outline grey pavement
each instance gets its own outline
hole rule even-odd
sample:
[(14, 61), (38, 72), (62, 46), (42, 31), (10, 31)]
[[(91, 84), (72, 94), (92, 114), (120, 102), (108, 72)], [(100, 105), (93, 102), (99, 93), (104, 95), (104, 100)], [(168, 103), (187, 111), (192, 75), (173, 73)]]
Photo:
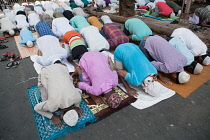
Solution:
[[(94, 123), (79, 131), (65, 135), (63, 140), (127, 140), (203, 140), (210, 140), (210, 80), (204, 84), (187, 98), (186, 99), (177, 94), (172, 97), (144, 110), (139, 110), (131, 106), (131, 105), (98, 122)], [(34, 69), (32, 62), (28, 57), (24, 59), (20, 60), (20, 65), (14, 69), (5, 69), (7, 62), (0, 62), (0, 140), (39, 140), (38, 134), (27, 94), (27, 88), (37, 84), (37, 74)], [(16, 54), (19, 53), (13, 38), (8, 38), (9, 42), (4, 44), (10, 47), (0, 51), (0, 54), (12, 51)]]

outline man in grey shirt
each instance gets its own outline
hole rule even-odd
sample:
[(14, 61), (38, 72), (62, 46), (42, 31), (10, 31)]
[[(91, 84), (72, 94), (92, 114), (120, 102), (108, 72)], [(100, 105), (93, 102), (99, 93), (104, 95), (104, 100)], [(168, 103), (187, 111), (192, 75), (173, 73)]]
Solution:
[(209, 10), (206, 8), (197, 8), (195, 11), (195, 15), (199, 17), (201, 27), (202, 26), (210, 27), (210, 10)]

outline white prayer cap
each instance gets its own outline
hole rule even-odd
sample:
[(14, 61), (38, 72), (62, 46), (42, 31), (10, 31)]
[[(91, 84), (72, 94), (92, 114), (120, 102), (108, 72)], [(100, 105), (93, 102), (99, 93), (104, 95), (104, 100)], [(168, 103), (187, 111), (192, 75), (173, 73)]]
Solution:
[(148, 93), (150, 95), (155, 97), (156, 96), (160, 95), (162, 90), (162, 88), (163, 86), (157, 81), (156, 80), (154, 77), (155, 76), (148, 76), (144, 81), (142, 85), (142, 86), (146, 93)]
[(35, 1), (35, 5), (41, 4), (39, 1)]
[(206, 65), (210, 65), (210, 57), (208, 56), (207, 55), (204, 59), (202, 64), (208, 66)]
[(193, 71), (193, 74), (198, 74), (202, 72), (203, 68), (203, 66), (199, 63), (196, 62), (196, 64)]
[(33, 42), (31, 41), (27, 41), (26, 45), (29, 47), (33, 47)]
[(14, 30), (9, 30), (9, 34), (12, 36), (14, 36), (15, 33)]
[(170, 18), (174, 18), (175, 17), (175, 13), (173, 11), (170, 15)]
[(29, 4), (27, 3), (22, 3), (22, 6), (27, 5)]
[(110, 18), (110, 17), (106, 15), (102, 15), (104, 16), (101, 16), (101, 20), (102, 20), (104, 24), (109, 23), (113, 23)]
[(78, 120), (79, 116), (78, 118), (78, 113), (73, 109), (69, 111), (64, 114), (63, 119), (66, 124), (70, 126), (75, 126), (77, 124)]
[(181, 83), (185, 83), (189, 81), (190, 77), (190, 75), (184, 71), (183, 71), (179, 73), (178, 76), (178, 82)]

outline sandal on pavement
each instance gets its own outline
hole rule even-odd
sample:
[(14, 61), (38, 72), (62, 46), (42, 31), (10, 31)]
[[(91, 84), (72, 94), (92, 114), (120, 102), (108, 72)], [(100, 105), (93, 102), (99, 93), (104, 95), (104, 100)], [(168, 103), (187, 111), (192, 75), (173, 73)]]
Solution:
[(19, 66), (20, 62), (18, 61), (14, 61), (16, 62), (13, 62), (12, 68), (17, 68)]
[(15, 54), (12, 52), (7, 52), (8, 57), (9, 59), (12, 58), (14, 59), (15, 58)]
[(7, 41), (9, 40), (5, 39), (1, 41), (3, 41), (3, 43), (9, 42)]
[(0, 37), (0, 41), (1, 40), (7, 39), (4, 37)]
[(22, 59), (20, 55), (17, 55), (14, 59), (14, 61), (18, 61), (18, 60)]
[(178, 22), (179, 21), (175, 20), (170, 23), (171, 24), (178, 24)]
[(12, 61), (10, 62), (6, 65), (6, 69), (7, 69), (11, 68), (14, 64), (14, 62)]
[(7, 54), (3, 54), (1, 58), (0, 57), (0, 61), (4, 61), (9, 59)]
[(0, 49), (4, 49), (9, 47), (5, 45), (0, 45)]

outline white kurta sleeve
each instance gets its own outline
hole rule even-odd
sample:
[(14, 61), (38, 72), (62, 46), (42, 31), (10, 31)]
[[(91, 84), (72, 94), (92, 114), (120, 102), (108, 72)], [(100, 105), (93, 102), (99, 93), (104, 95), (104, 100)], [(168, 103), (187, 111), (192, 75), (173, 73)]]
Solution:
[(52, 118), (53, 114), (50, 112), (48, 107), (47, 106), (47, 101), (43, 101), (45, 102), (38, 103), (34, 108), (35, 111), (41, 115), (46, 117), (50, 119)]

